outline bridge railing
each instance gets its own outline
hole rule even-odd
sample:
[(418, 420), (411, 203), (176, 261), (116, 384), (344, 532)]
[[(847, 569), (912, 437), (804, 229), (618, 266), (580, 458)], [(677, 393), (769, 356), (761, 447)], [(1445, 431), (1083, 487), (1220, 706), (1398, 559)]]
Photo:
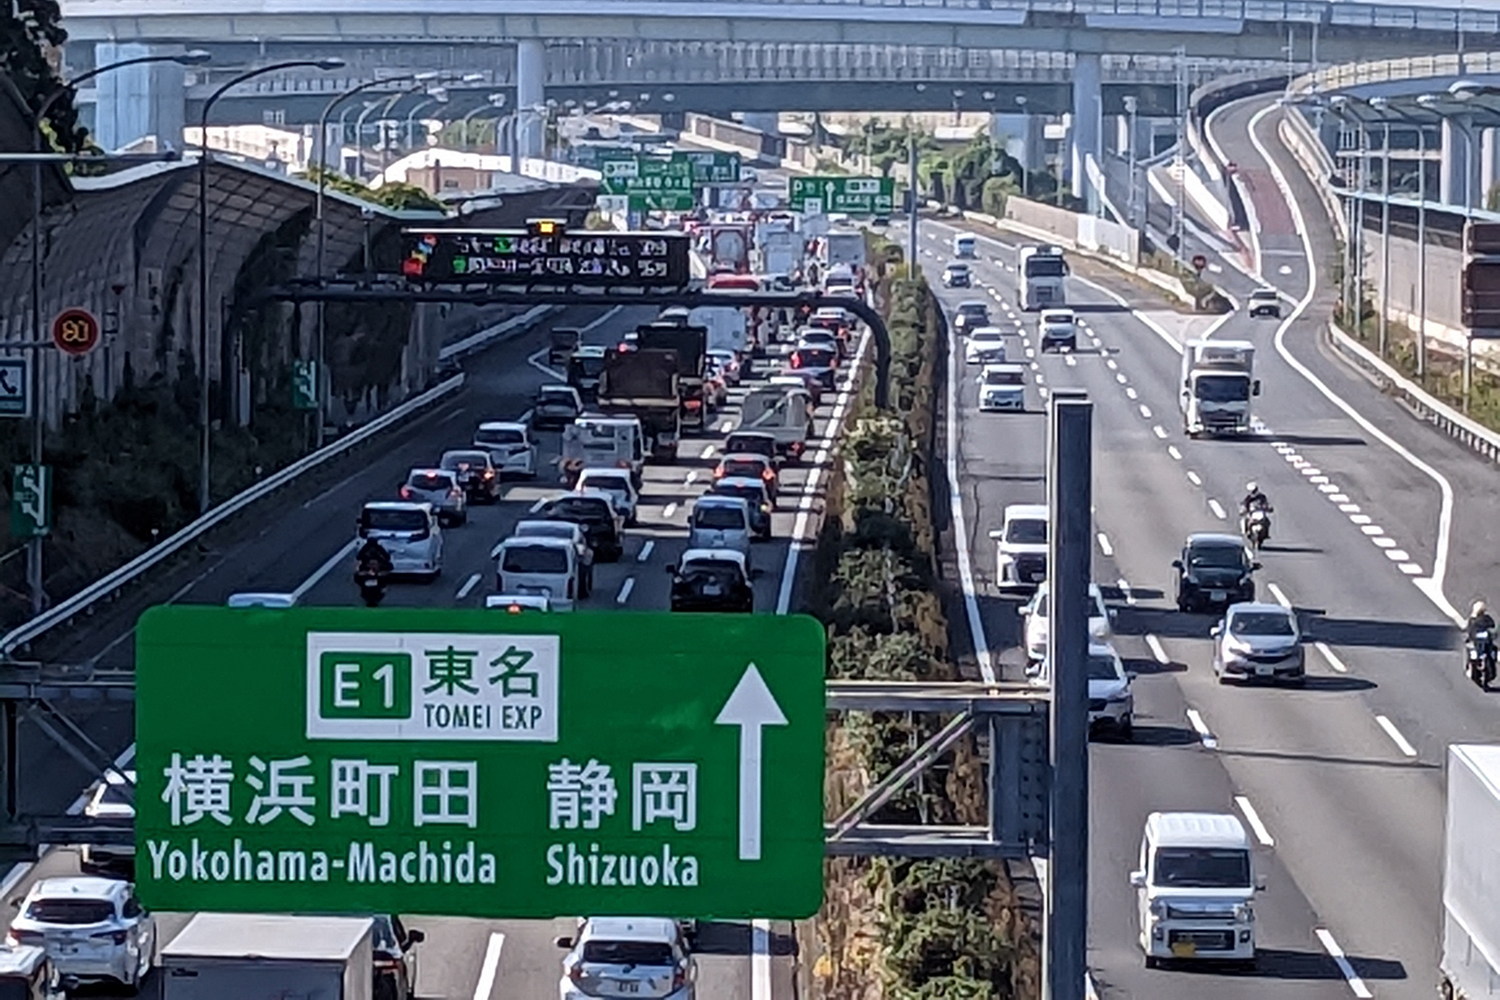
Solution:
[(1305, 74), (1293, 82), (1292, 93), (1303, 96), (1316, 92), (1337, 91), (1364, 85), (1433, 78), (1493, 75), (1500, 74), (1500, 52), (1467, 52), (1359, 62), (1328, 67), (1312, 74)]

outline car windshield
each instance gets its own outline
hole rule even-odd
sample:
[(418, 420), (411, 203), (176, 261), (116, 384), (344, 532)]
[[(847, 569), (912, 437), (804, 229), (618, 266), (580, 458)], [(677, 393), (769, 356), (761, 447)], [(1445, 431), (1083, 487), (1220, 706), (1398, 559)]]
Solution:
[(558, 575), (568, 573), (567, 553), (562, 548), (555, 546), (533, 545), (506, 546), (500, 566), (503, 572), (523, 574), (549, 574)]
[(550, 516), (571, 520), (607, 520), (609, 516), (607, 501), (584, 498), (562, 498), (552, 503), (548, 510)]
[(543, 388), (538, 395), (538, 401), (545, 405), (573, 405), (574, 401), (571, 392), (565, 390)]
[(817, 366), (825, 363), (831, 358), (832, 352), (825, 348), (807, 347), (798, 350), (795, 355), (802, 366)]
[(1041, 318), (1041, 322), (1046, 325), (1059, 326), (1070, 326), (1074, 324), (1075, 319), (1072, 313), (1062, 312), (1058, 313), (1044, 313)]
[(1092, 680), (1117, 680), (1120, 676), (1115, 659), (1109, 655), (1090, 654), (1088, 658), (1088, 678)]
[(547, 522), (533, 521), (518, 524), (513, 534), (516, 537), (551, 537), (571, 539), (576, 527), (569, 522)]
[(1234, 402), (1249, 400), (1251, 386), (1248, 377), (1240, 375), (1205, 375), (1198, 378), (1196, 384), (1197, 399), (1209, 402)]
[(445, 473), (414, 473), (409, 477), (408, 484), (415, 489), (433, 491), (450, 489), (453, 484), (452, 476)]
[(980, 328), (975, 330), (971, 336), (971, 340), (975, 341), (1000, 342), (1004, 339), (1002, 333), (998, 328)]
[(723, 460), (722, 467), (726, 476), (742, 476), (754, 478), (760, 476), (762, 471), (765, 466), (763, 462), (752, 460)]
[(947, 266), (947, 270), (951, 273), (966, 273), (969, 271), (969, 267), (964, 264), (951, 264)]
[(1237, 569), (1243, 568), (1245, 560), (1243, 551), (1239, 546), (1219, 545), (1202, 545), (1193, 547), (1190, 551), (1189, 564), (1195, 568)]
[(582, 958), (584, 963), (635, 966), (671, 966), (675, 964), (671, 946), (667, 943), (635, 940), (623, 941), (613, 941), (596, 939), (585, 942)]
[(503, 445), (524, 443), (524, 434), (518, 429), (481, 429), (476, 433), (475, 438), (476, 443), (484, 445)]
[(578, 368), (584, 376), (593, 378), (598, 377), (605, 367), (605, 357), (585, 357), (574, 357), (572, 364)]
[(754, 453), (769, 455), (773, 454), (775, 446), (774, 438), (763, 438), (750, 435), (731, 435), (726, 441), (726, 451)]
[(1234, 635), (1262, 636), (1291, 636), (1295, 634), (1289, 617), (1283, 613), (1268, 612), (1238, 612), (1231, 617), (1228, 630)]
[(440, 463), (442, 468), (450, 471), (482, 467), (486, 464), (487, 456), (483, 452), (450, 452), (445, 454)]
[(40, 923), (63, 925), (87, 925), (108, 922), (114, 918), (114, 904), (106, 899), (97, 899), (70, 897), (66, 898), (46, 898), (33, 901), (27, 908), (26, 917)]
[(694, 508), (694, 527), (719, 530), (738, 530), (744, 528), (744, 520), (742, 512), (734, 507), (724, 506), (716, 504)]
[(418, 532), (427, 529), (427, 516), (420, 510), (402, 509), (365, 508), (362, 514), (362, 525), (366, 530)]
[(1164, 847), (1156, 849), (1155, 858), (1154, 885), (1190, 888), (1245, 888), (1251, 884), (1249, 854), (1246, 850), (1179, 847)]
[(578, 485), (580, 489), (585, 488), (625, 493), (629, 493), (629, 481), (626, 475), (587, 473), (581, 479)]
[(1002, 385), (1018, 385), (1025, 384), (1021, 370), (986, 371), (984, 378), (984, 384), (989, 386)]
[(1018, 519), (1008, 522), (1006, 529), (1005, 540), (1010, 543), (1017, 544), (1043, 544), (1047, 542), (1047, 521), (1040, 519)]
[(966, 321), (975, 320), (982, 322), (987, 321), (988, 317), (987, 307), (982, 304), (964, 304), (959, 306), (958, 315), (964, 317)]
[(1064, 262), (1062, 257), (1058, 255), (1034, 255), (1028, 259), (1025, 265), (1025, 277), (1029, 278), (1048, 277), (1062, 277), (1064, 273)]
[(375, 950), (390, 953), (398, 953), (402, 950), (393, 927), (391, 918), (384, 916), (376, 916), (373, 921), (372, 934), (372, 944)]

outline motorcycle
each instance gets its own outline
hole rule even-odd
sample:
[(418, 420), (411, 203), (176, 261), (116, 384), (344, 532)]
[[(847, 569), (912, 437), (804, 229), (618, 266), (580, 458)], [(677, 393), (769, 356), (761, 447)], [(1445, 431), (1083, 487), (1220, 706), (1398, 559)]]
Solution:
[(360, 590), (361, 596), (367, 607), (376, 607), (381, 601), (385, 595), (387, 574), (379, 567), (371, 564), (366, 564), (359, 567), (355, 576), (355, 580)]
[(1243, 516), (1242, 521), (1242, 532), (1254, 551), (1258, 552), (1268, 539), (1270, 531), (1270, 509), (1262, 507), (1257, 507)]
[(1495, 643), (1491, 630), (1481, 628), (1466, 639), (1466, 671), (1469, 679), (1483, 690), (1488, 690), (1496, 678), (1497, 658)]

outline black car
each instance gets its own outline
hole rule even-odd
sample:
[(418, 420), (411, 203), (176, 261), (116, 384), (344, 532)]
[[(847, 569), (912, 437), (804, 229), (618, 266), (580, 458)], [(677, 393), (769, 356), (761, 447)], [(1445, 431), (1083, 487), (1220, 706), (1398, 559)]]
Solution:
[(544, 385), (538, 389), (532, 408), (531, 425), (536, 428), (566, 426), (583, 413), (582, 402), (577, 390), (569, 385)]
[(470, 504), (492, 504), (498, 502), (500, 495), (500, 476), (487, 451), (479, 450), (455, 450), (443, 453), (440, 463), (440, 468), (454, 473), (460, 487), (466, 491)]
[(1177, 572), (1176, 602), (1180, 611), (1204, 611), (1227, 608), (1230, 604), (1255, 601), (1255, 585), (1252, 573), (1260, 568), (1260, 563), (1253, 562), (1240, 536), (1220, 533), (1196, 533), (1187, 537), (1180, 557), (1172, 563)]
[(618, 561), (623, 553), (623, 542), (611, 504), (606, 498), (599, 496), (584, 496), (566, 495), (550, 502), (541, 509), (538, 516), (550, 520), (569, 521), (580, 525), (597, 561), (610, 562)]
[(413, 950), (415, 946), (425, 940), (424, 932), (417, 929), (407, 929), (396, 915), (378, 914), (374, 917), (372, 941), (374, 967), (373, 1000), (412, 1000), (415, 996), (416, 974), (416, 956)]
[(965, 301), (960, 303), (956, 311), (953, 322), (954, 328), (959, 331), (967, 331), (978, 327), (991, 325), (987, 304), (981, 301)]
[(947, 265), (942, 276), (942, 282), (946, 287), (955, 288), (966, 288), (971, 287), (971, 271), (968, 264), (955, 262)]
[(739, 497), (746, 500), (749, 506), (751, 527), (756, 537), (764, 540), (772, 538), (772, 516), (773, 502), (765, 483), (761, 479), (741, 476), (727, 476), (714, 483), (708, 492), (713, 495)]
[(666, 568), (671, 577), (670, 611), (749, 613), (753, 611), (754, 595), (743, 557), (733, 551), (690, 549), (684, 553), (680, 565)]

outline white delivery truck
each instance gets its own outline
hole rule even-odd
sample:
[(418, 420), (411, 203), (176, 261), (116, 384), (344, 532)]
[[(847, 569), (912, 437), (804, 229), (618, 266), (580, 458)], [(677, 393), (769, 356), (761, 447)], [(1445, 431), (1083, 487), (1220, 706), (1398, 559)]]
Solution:
[(866, 262), (865, 251), (865, 237), (862, 232), (851, 230), (831, 230), (823, 238), (823, 264), (830, 269), (838, 265), (845, 265), (856, 272), (864, 268)]
[(1251, 398), (1260, 393), (1260, 385), (1253, 372), (1255, 346), (1247, 341), (1193, 340), (1185, 343), (1181, 361), (1179, 396), (1184, 432), (1190, 436), (1249, 433), (1251, 426)]
[(1054, 246), (1027, 245), (1019, 249), (1017, 269), (1018, 294), (1024, 312), (1065, 305), (1067, 301), (1066, 281), (1069, 271), (1062, 248)]
[(804, 257), (804, 246), (801, 234), (787, 229), (775, 229), (762, 233), (756, 253), (759, 257), (758, 273), (772, 276), (789, 277), (797, 271)]
[(1130, 882), (1135, 890), (1140, 944), (1148, 969), (1174, 959), (1216, 960), (1255, 964), (1256, 941), (1253, 899), (1262, 882), (1253, 875), (1251, 843), (1237, 816), (1217, 813), (1153, 812), (1148, 816)]
[(1447, 757), (1447, 790), (1442, 897), (1443, 913), (1440, 996), (1446, 1000), (1463, 997), (1472, 1000), (1494, 996), (1493, 984), (1500, 980), (1500, 841), (1495, 832), (1500, 829), (1500, 745), (1450, 745)]
[(194, 914), (179, 934), (161, 949), (161, 1000), (277, 1000), (288, 997), (316, 997), (322, 1000), (371, 1000), (373, 993), (373, 918), (211, 913)]
[(706, 348), (707, 352), (724, 351), (744, 352), (749, 346), (746, 315), (743, 309), (724, 306), (705, 306), (691, 309), (687, 325), (706, 328)]

